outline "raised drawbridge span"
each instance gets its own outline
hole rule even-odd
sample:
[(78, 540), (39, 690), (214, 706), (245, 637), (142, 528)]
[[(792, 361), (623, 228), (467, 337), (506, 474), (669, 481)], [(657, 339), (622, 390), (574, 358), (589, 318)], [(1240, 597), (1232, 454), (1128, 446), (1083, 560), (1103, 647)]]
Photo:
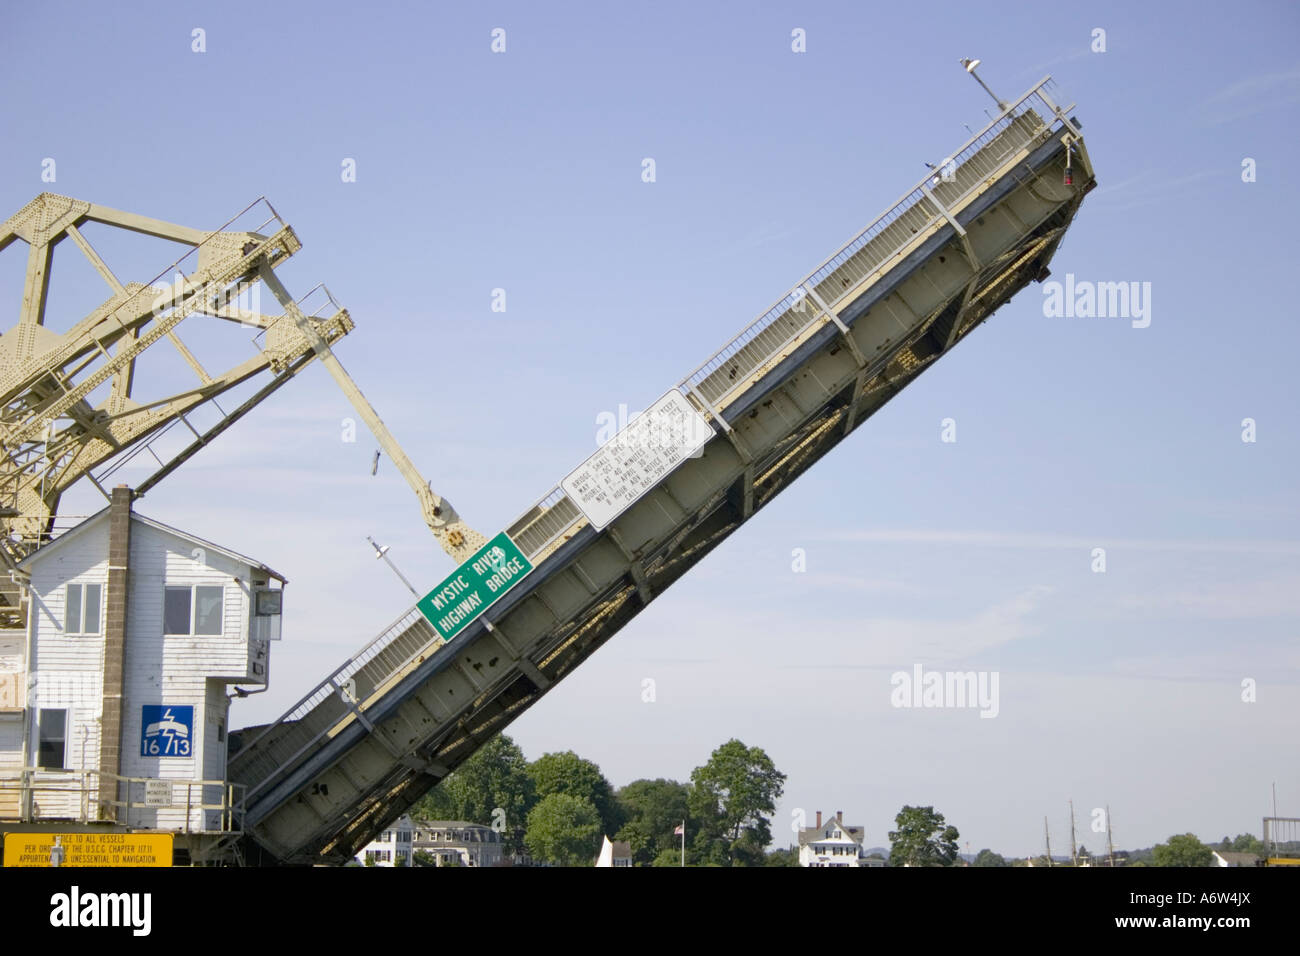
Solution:
[(274, 723), (242, 732), (230, 758), (229, 779), (246, 787), (242, 813), (246, 862), (342, 863), (596, 650), (644, 607), (1030, 281), (1040, 280), (1095, 178), (1071, 104), (1060, 104), (1049, 77), (1001, 109), (988, 125), (675, 387), (678, 402), (687, 402), (711, 429), (701, 452), (665, 471), (629, 506), (598, 528), (561, 485), (548, 492), (505, 530), (533, 570), (448, 641), (417, 606), (405, 612)]

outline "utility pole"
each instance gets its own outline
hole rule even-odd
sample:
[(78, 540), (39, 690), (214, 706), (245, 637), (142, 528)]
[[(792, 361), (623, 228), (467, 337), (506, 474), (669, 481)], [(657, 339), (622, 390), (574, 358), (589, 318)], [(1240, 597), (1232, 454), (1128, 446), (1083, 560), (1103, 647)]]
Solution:
[(1048, 825), (1048, 819), (1046, 815), (1044, 818), (1044, 825), (1046, 849), (1047, 865), (1050, 867), (1054, 865), (1052, 859), (1050, 844), (1050, 831)]
[(993, 92), (983, 80), (979, 77), (975, 71), (981, 62), (979, 59), (963, 58), (960, 62), (964, 68), (979, 84), (990, 96), (997, 104), (1000, 110), (1004, 112), (1008, 109), (1008, 104)]
[(367, 539), (375, 550), (377, 559), (382, 558), (394, 572), (407, 588), (418, 600), (421, 596), (411, 583), (405, 576), (396, 566), (388, 556), (389, 546), (380, 547), (374, 540), (372, 536), (367, 536)]
[(1076, 838), (1075, 817), (1072, 800), (1069, 800), (1070, 814), (1071, 852), (1072, 865), (1077, 868), (1078, 866), (1078, 860)]
[(1111, 817), (1109, 807), (1107, 804), (1106, 808), (1107, 842), (1108, 865), (1113, 868), (1115, 864), (1114, 859), (1114, 855), (1113, 838), (1111, 826)]

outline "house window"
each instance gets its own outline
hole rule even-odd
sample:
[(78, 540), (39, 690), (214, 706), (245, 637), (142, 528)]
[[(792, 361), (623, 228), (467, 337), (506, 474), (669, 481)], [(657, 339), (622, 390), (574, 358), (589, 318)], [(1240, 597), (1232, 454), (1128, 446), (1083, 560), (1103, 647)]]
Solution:
[(164, 613), (164, 635), (218, 635), (223, 633), (223, 621), (222, 617), (224, 592), (223, 586), (169, 586), (165, 588)]
[(65, 604), (65, 633), (95, 635), (100, 633), (100, 616), (102, 584), (69, 584), (66, 589)]
[(38, 767), (46, 769), (65, 769), (65, 751), (67, 711), (62, 709), (40, 709), (38, 720)]

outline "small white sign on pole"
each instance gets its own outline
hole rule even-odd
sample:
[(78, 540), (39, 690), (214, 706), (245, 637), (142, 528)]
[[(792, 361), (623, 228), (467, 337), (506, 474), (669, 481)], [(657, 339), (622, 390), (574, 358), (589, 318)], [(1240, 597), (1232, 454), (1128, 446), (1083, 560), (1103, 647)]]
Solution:
[(681, 392), (674, 388), (639, 415), (561, 482), (562, 489), (597, 530), (605, 527), (685, 460), (697, 454), (714, 434), (713, 429)]

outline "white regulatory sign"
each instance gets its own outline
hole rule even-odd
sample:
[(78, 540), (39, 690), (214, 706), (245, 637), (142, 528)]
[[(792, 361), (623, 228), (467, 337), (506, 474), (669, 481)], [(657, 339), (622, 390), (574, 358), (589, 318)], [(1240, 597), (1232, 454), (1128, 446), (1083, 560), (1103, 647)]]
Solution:
[(686, 459), (695, 456), (715, 433), (710, 425), (678, 390), (673, 389), (635, 418), (560, 483), (564, 491), (596, 529), (602, 529)]
[(145, 806), (167, 806), (171, 804), (173, 793), (173, 785), (170, 780), (154, 779), (147, 779), (145, 783)]

